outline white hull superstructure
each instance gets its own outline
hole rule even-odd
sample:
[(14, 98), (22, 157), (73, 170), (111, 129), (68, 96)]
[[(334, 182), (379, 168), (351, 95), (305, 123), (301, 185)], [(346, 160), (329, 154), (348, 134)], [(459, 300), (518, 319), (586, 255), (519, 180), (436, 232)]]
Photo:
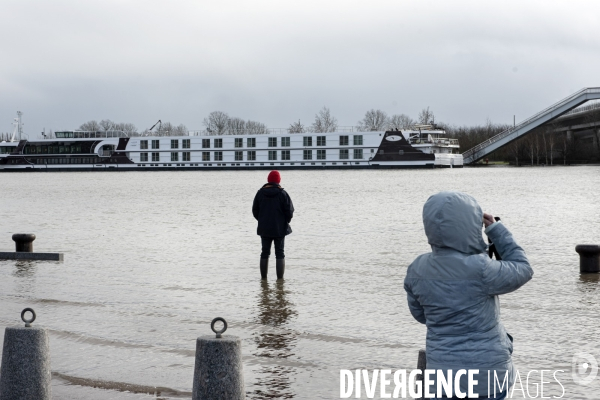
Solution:
[(447, 139), (443, 130), (428, 128), (392, 131), (274, 134), (251, 135), (143, 136), (129, 137), (121, 132), (96, 132), (72, 131), (56, 132), (56, 138), (33, 141), (0, 142), (0, 171), (35, 170), (44, 171), (94, 170), (237, 169), (362, 168), (458, 167), (463, 165), (457, 139)]

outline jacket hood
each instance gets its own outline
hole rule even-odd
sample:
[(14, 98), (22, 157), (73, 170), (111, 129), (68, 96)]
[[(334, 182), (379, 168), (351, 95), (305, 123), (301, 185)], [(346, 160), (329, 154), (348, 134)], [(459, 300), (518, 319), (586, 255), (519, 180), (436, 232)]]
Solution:
[(423, 210), (423, 221), (428, 243), (434, 248), (450, 248), (466, 254), (479, 254), (485, 251), (487, 246), (482, 236), (482, 230), (483, 212), (474, 198), (464, 193), (447, 191), (436, 194), (430, 197), (425, 204)]
[(267, 197), (272, 197), (277, 196), (283, 189), (282, 187), (275, 183), (266, 183), (261, 189)]

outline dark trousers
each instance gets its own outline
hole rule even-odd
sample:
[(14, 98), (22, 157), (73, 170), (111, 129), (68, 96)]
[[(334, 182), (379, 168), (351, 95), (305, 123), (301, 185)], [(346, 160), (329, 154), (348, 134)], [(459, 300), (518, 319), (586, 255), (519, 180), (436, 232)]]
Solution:
[(278, 238), (262, 237), (261, 235), (262, 250), (261, 255), (261, 259), (268, 259), (270, 255), (271, 243), (274, 242), (275, 251), (275, 255), (276, 259), (285, 259), (284, 250), (284, 243), (285, 237)]

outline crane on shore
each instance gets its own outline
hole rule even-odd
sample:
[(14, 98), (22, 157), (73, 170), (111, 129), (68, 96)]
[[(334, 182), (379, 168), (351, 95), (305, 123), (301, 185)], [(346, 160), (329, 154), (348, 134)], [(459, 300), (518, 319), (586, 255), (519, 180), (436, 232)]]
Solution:
[(159, 125), (158, 130), (158, 134), (160, 135), (162, 127), (162, 122), (160, 119), (146, 132), (150, 133), (153, 130), (156, 125)]

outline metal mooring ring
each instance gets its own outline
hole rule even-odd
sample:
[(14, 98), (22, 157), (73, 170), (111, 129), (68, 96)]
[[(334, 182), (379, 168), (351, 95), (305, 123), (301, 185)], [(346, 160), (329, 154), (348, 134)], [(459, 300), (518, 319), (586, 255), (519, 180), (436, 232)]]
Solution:
[[(223, 336), (221, 336), (227, 329), (227, 323), (224, 318), (220, 317), (217, 317), (213, 319), (211, 323), (211, 330), (216, 334), (216, 338), (220, 338)], [(219, 321), (223, 322), (224, 325), (222, 329), (218, 331), (214, 328), (215, 323), (217, 322)]]
[[(36, 314), (34, 310), (31, 308), (25, 308), (21, 313), (21, 318), (24, 323), (25, 321), (25, 327), (31, 327), (31, 323), (33, 323), (34, 322), (36, 318)], [(33, 314), (32, 315), (31, 319), (25, 319), (24, 317), (26, 312), (30, 312)]]

